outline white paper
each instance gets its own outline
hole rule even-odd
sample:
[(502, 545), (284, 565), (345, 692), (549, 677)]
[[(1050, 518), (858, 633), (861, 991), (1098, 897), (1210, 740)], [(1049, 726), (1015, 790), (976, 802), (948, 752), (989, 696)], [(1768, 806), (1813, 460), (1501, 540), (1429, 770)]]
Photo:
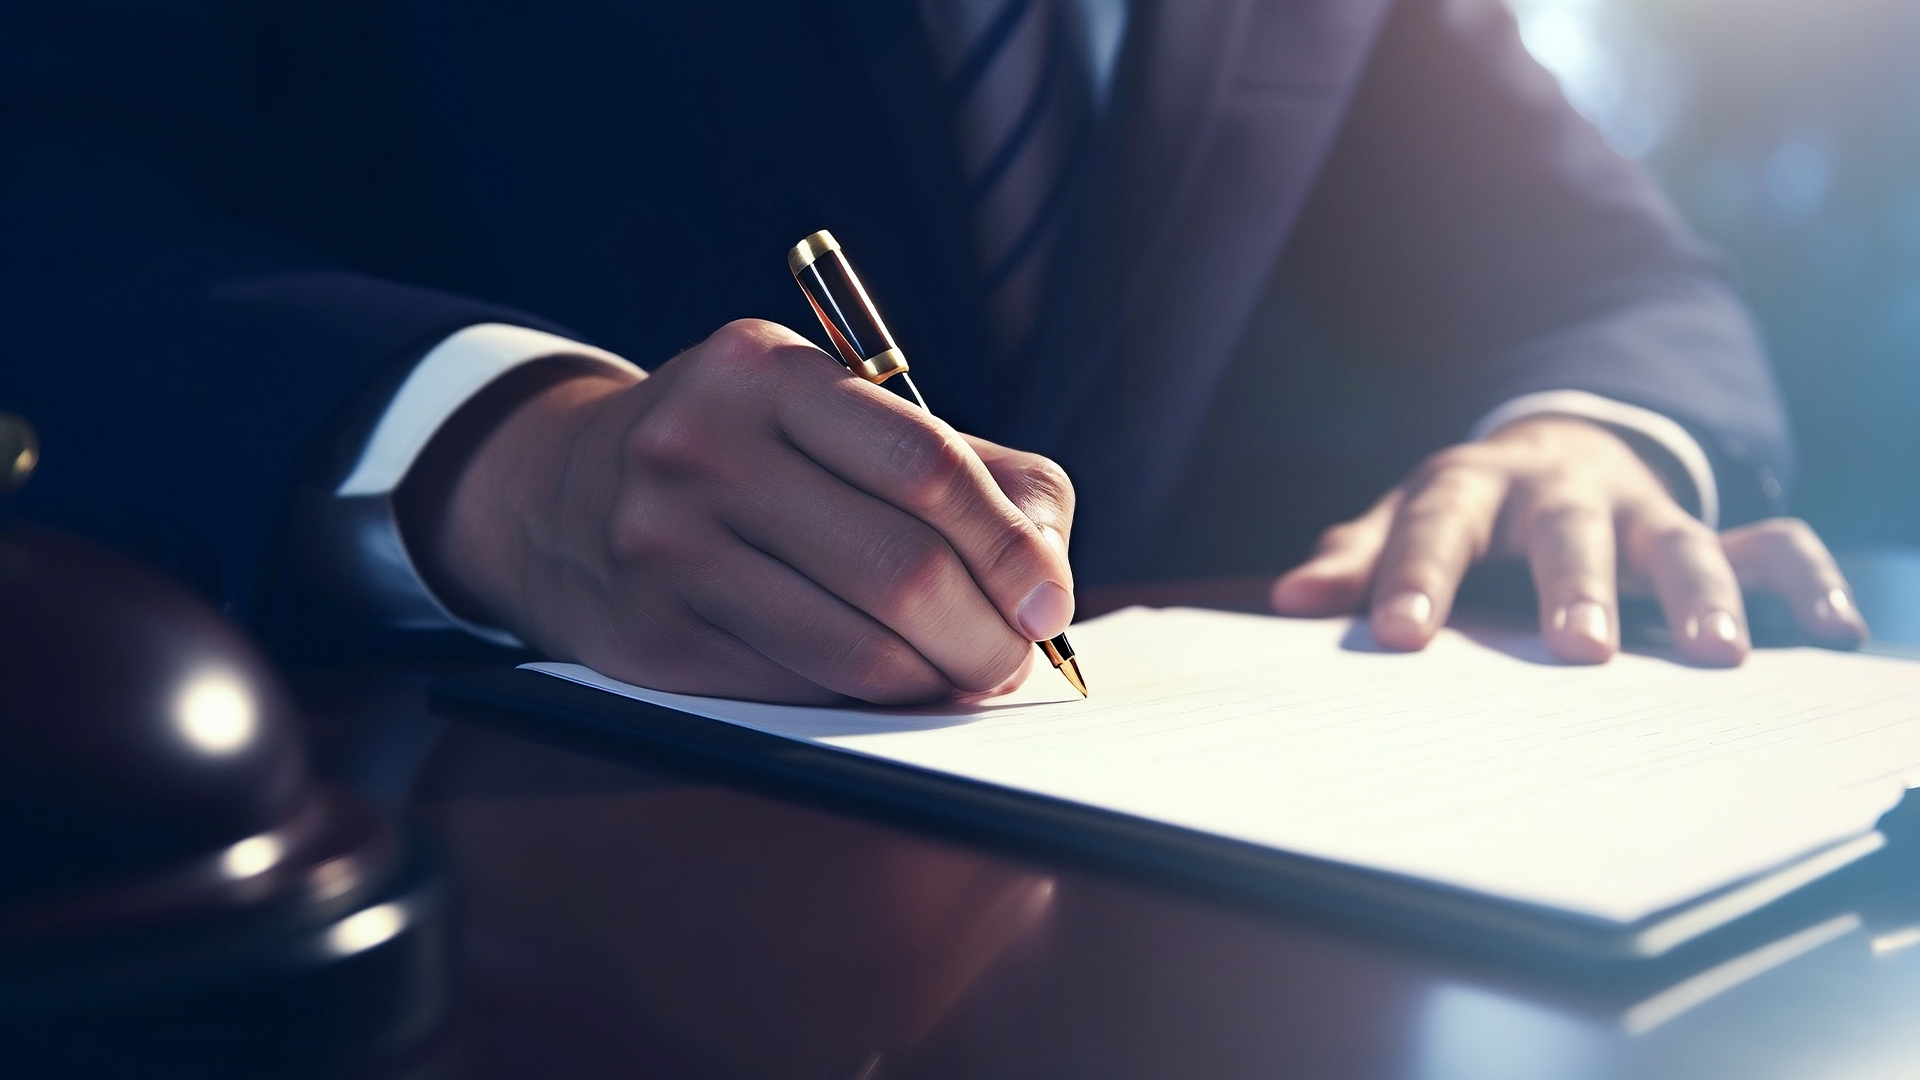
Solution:
[(1417, 655), (1374, 652), (1363, 625), (1176, 609), (1133, 609), (1078, 625), (1071, 632), (1093, 696), (1083, 701), (1043, 664), (1021, 690), (978, 706), (904, 709), (790, 707), (670, 694), (629, 686), (571, 664), (527, 666), (602, 689), (773, 734), (1305, 854), (1627, 924), (1869, 831), (1920, 769), (1920, 663), (1808, 649), (1762, 650), (1737, 670), (1699, 669), (1654, 656), (1624, 655), (1597, 667), (1559, 666), (1530, 633), (1447, 630)]

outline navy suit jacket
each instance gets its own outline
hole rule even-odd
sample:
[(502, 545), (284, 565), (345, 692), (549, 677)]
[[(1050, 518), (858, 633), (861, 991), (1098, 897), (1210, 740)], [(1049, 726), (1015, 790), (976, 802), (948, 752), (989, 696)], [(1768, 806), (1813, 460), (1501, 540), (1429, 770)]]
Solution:
[(1038, 362), (1012, 374), (992, 364), (942, 95), (914, 5), (903, 0), (546, 0), (543, 4), (438, 0), (0, 0), (0, 407), (27, 414), (43, 431), (44, 467), (16, 508), (133, 547), (202, 581), (251, 616), (273, 592), (289, 502), (300, 485), (336, 480), (379, 404), (421, 352), (463, 324), (506, 320), (565, 332), (653, 367), (731, 318), (755, 316), (815, 329), (781, 256), (797, 238), (823, 226), (839, 235), (879, 298), (930, 399), (956, 426), (1058, 458), (1082, 494), (1074, 551), (1083, 581), (1281, 567), (1321, 529), (1500, 402), (1531, 390), (1581, 388), (1666, 412), (1693, 430), (1715, 462), (1730, 518), (1759, 516), (1777, 502), (1789, 459), (1784, 424), (1758, 344), (1730, 291), (1642, 173), (1610, 152), (1525, 54), (1499, 0), (1136, 0), (1097, 157), (1102, 164), (1050, 292)]

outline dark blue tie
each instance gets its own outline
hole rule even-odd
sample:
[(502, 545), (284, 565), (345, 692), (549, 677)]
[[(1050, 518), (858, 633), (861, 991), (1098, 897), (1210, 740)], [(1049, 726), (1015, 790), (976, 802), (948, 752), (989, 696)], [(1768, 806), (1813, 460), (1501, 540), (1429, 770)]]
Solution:
[(1075, 38), (1079, 30), (1063, 0), (920, 0), (936, 52), (944, 64), (976, 253), (994, 329), (1005, 358), (1019, 355), (1031, 340), (1048, 276), (1057, 258), (1061, 233), (1094, 120), (1083, 43)]

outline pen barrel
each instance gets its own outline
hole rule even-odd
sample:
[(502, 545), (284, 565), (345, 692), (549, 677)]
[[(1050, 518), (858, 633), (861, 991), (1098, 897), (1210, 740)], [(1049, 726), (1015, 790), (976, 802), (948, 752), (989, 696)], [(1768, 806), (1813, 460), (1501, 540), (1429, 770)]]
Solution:
[(829, 233), (823, 231), (806, 238), (789, 253), (789, 266), (846, 366), (860, 377), (877, 384), (908, 369), (906, 358), (893, 340), (872, 301), (847, 259)]

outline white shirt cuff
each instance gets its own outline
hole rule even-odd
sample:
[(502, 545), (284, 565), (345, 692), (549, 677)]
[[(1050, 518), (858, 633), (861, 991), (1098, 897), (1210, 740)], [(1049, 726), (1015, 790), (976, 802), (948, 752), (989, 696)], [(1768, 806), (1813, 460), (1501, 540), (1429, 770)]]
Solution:
[(1584, 419), (1642, 436), (1668, 453), (1692, 483), (1701, 521), (1710, 528), (1718, 528), (1720, 510), (1718, 492), (1710, 461), (1701, 446), (1683, 426), (1663, 414), (1582, 390), (1557, 390), (1526, 394), (1508, 401), (1483, 416), (1472, 428), (1469, 437), (1475, 441), (1519, 420), (1538, 415), (1562, 415)]
[(346, 527), (341, 533), (353, 550), (322, 554), (340, 570), (334, 579), (349, 581), (362, 592), (355, 605), (389, 628), (412, 630), (462, 630), (495, 644), (516, 648), (522, 643), (504, 630), (474, 623), (452, 612), (428, 587), (405, 547), (394, 511), (393, 494), (440, 428), (477, 394), (502, 376), (528, 363), (553, 358), (585, 359), (641, 376), (640, 368), (612, 353), (542, 331), (507, 324), (485, 323), (466, 327), (440, 342), (415, 365), (376, 423), (352, 470), (334, 493), (335, 504)]

